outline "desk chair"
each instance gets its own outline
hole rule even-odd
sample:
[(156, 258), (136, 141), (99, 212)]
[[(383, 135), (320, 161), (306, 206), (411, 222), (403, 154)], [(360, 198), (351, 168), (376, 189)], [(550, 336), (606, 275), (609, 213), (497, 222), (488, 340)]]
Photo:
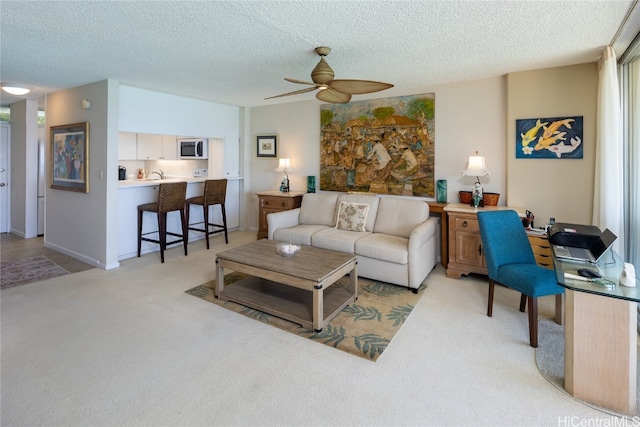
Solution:
[(500, 210), (496, 211), (482, 211), (477, 214), (489, 279), (489, 286), (487, 316), (491, 317), (492, 313), (495, 282), (521, 293), (520, 311), (523, 312), (528, 303), (528, 312), (530, 343), (532, 347), (538, 347), (538, 321), (537, 298), (542, 296), (563, 294), (564, 289), (557, 284), (555, 271), (537, 265), (533, 252), (520, 218), (514, 210)]
[[(225, 237), (225, 241), (228, 245), (228, 238), (225, 205), (227, 182), (226, 178), (216, 180), (206, 180), (204, 186), (204, 194), (200, 196), (190, 198), (185, 201), (185, 211), (188, 230), (200, 231), (205, 233), (206, 246), (209, 250), (209, 235), (224, 232)], [(204, 212), (203, 217), (204, 221), (199, 223), (189, 224), (190, 205), (198, 205), (202, 206)], [(209, 206), (220, 205), (222, 216), (222, 224), (217, 224), (209, 222)], [(203, 224), (202, 228), (191, 225)], [(216, 227), (213, 230), (209, 227)]]
[[(150, 203), (144, 204), (138, 206), (138, 247), (137, 256), (140, 257), (141, 253), (141, 241), (146, 241), (160, 244), (161, 263), (164, 263), (164, 251), (167, 245), (183, 242), (185, 257), (187, 254), (187, 223), (185, 218), (184, 209), (186, 194), (187, 182), (177, 182), (175, 183), (163, 183), (159, 184), (158, 197), (158, 201)], [(166, 226), (167, 212), (180, 211), (182, 234), (167, 232)], [(143, 212), (153, 212), (157, 214), (158, 230), (146, 233), (142, 233), (143, 218)], [(144, 236), (158, 232), (159, 236), (157, 240)], [(167, 243), (167, 235), (175, 236), (180, 238)]]

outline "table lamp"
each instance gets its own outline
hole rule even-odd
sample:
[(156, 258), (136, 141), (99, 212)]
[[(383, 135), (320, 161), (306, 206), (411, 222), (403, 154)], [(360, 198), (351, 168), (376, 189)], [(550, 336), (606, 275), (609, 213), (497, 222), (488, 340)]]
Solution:
[(284, 193), (289, 192), (289, 186), (288, 171), (294, 171), (291, 167), (290, 158), (281, 158), (280, 157), (278, 167), (274, 170), (278, 172), (283, 172), (285, 176), (282, 182), (280, 187), (280, 191)]
[(490, 172), (486, 169), (484, 156), (479, 156), (477, 150), (475, 156), (469, 156), (467, 169), (462, 171), (462, 176), (475, 176), (476, 178), (472, 195), (471, 206), (478, 208), (483, 198), (483, 190), (479, 178), (481, 176), (490, 175)]

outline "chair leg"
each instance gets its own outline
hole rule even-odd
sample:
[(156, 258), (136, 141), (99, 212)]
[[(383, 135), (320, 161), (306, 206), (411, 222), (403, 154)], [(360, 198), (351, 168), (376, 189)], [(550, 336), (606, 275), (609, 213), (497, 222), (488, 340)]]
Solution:
[(524, 312), (526, 307), (527, 296), (525, 294), (521, 294), (520, 306), (519, 307), (520, 312)]
[(142, 231), (143, 212), (142, 210), (138, 210), (138, 229), (137, 250), (137, 257), (141, 257), (141, 251)]
[(188, 222), (186, 218), (185, 210), (183, 208), (180, 212), (182, 231), (182, 239), (184, 248), (184, 252), (185, 256), (187, 255), (188, 239)]
[(209, 205), (203, 204), (203, 208), (204, 214), (203, 212), (204, 226), (205, 234), (206, 246), (208, 250), (210, 248), (209, 239)]
[(494, 294), (495, 283), (494, 281), (490, 279), (489, 281), (488, 300), (487, 315), (488, 317), (492, 317), (492, 313)]
[(187, 242), (188, 240), (188, 235), (190, 216), (190, 208), (191, 204), (189, 203), (185, 203), (184, 207), (186, 226), (186, 230)]
[(221, 206), (222, 216), (223, 224), (225, 239), (226, 244), (228, 244), (227, 224), (226, 215), (225, 204), (223, 203), (219, 206)]
[(158, 213), (158, 228), (160, 245), (161, 263), (164, 263), (164, 252), (166, 248), (166, 219), (167, 213)]
[(537, 298), (527, 297), (529, 307), (528, 310), (529, 325), (530, 339), (530, 345), (535, 348), (538, 347), (538, 315)]

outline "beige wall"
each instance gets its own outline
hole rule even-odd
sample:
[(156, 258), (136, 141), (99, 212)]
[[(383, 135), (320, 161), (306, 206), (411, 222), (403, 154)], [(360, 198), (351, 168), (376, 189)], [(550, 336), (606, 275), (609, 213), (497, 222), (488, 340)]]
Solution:
[[(472, 189), (476, 177), (463, 177), (460, 172), (466, 168), (469, 156), (477, 151), (486, 156), (486, 165), (492, 175), (480, 178), (486, 192), (501, 193), (499, 204), (504, 206), (505, 180), (505, 76), (493, 78), (417, 88), (409, 93), (399, 93), (395, 96), (426, 93), (435, 93), (435, 179), (446, 179), (448, 183), (448, 202), (458, 202), (458, 191)], [(273, 171), (277, 166), (277, 159), (256, 157), (255, 136), (262, 133), (275, 133), (279, 134), (278, 155), (290, 157), (295, 171), (289, 175), (292, 191), (306, 191), (306, 175), (319, 176), (320, 160), (320, 102), (316, 100), (285, 103), (269, 106), (252, 108), (250, 112), (250, 145), (245, 152), (251, 153), (251, 177), (248, 189), (246, 216), (248, 229), (258, 229), (258, 202), (254, 192), (268, 189), (277, 190), (283, 175)], [(393, 96), (382, 93), (371, 94), (370, 99)], [(368, 99), (364, 96), (357, 96), (358, 100)]]
[[(598, 75), (596, 62), (580, 65), (522, 72), (508, 75), (506, 82), (507, 105), (506, 112), (506, 162), (507, 170), (506, 188), (507, 204), (517, 206), (523, 206), (532, 211), (536, 217), (535, 226), (544, 226), (552, 216), (559, 222), (591, 224), (594, 181), (596, 118)], [(583, 148), (585, 153), (583, 159), (515, 159), (515, 120), (540, 117), (560, 117), (562, 116), (583, 116), (584, 120)]]

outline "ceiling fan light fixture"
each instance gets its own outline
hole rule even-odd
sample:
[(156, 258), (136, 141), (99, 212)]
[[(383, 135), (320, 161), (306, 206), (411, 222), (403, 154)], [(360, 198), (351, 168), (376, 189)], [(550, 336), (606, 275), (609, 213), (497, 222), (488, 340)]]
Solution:
[(20, 96), (20, 95), (24, 95), (30, 92), (30, 89), (25, 88), (17, 86), (7, 85), (2, 85), (2, 90), (10, 94)]

